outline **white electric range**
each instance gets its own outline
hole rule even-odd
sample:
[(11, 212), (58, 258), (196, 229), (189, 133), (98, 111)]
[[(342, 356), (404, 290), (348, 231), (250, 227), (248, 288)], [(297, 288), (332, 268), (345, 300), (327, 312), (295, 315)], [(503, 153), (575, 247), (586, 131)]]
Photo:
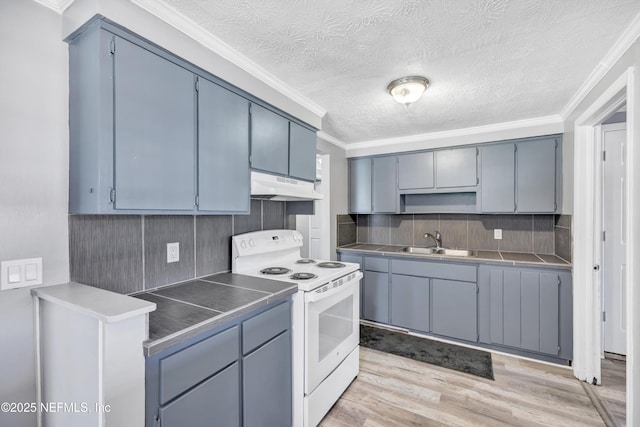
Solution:
[(358, 264), (341, 262), (305, 259), (300, 256), (303, 237), (299, 232), (292, 230), (267, 230), (232, 236), (232, 272), (252, 276), (284, 281), (297, 284), (299, 291), (294, 295), (292, 309), (293, 412), (293, 425), (305, 427), (316, 426), (342, 394), (359, 372), (359, 289), (362, 276)]

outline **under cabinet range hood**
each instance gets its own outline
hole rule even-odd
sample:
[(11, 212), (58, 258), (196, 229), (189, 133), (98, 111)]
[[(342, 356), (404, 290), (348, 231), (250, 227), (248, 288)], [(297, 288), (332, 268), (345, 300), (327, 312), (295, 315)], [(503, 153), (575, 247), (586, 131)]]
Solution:
[(316, 200), (323, 199), (323, 195), (315, 190), (314, 183), (252, 171), (251, 174), (251, 198), (258, 199), (267, 199), (275, 201), (293, 201)]

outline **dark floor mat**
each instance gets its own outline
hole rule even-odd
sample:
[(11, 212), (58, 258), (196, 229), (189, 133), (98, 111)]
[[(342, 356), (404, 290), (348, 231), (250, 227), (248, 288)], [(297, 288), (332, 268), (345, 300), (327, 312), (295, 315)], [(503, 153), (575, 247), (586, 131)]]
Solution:
[(493, 380), (494, 378), (491, 353), (483, 351), (455, 345), (385, 329), (362, 325), (360, 325), (360, 342), (362, 346), (400, 356), (405, 357)]

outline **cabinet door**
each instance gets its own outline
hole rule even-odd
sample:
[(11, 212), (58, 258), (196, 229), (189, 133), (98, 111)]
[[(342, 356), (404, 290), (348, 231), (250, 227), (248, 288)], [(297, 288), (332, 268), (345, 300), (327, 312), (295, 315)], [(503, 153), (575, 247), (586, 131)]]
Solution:
[(492, 213), (511, 212), (515, 212), (515, 144), (501, 144), (482, 147), (481, 174), (481, 208), (482, 212)]
[(383, 323), (389, 323), (389, 278), (388, 273), (384, 273), (364, 271), (364, 279), (362, 287), (363, 295), (363, 318)]
[(523, 213), (551, 213), (556, 211), (556, 155), (557, 139), (549, 139), (517, 143), (516, 160), (517, 158), (516, 179), (517, 211)]
[(364, 158), (360, 159), (353, 159), (349, 160), (349, 206), (350, 212), (357, 213), (371, 213), (372, 207), (371, 191), (372, 189), (372, 162), (370, 158)]
[(251, 167), (260, 170), (282, 175), (287, 175), (289, 166), (289, 121), (283, 117), (271, 111), (256, 104), (252, 104), (251, 109)]
[(418, 331), (429, 332), (429, 278), (408, 276), (397, 274), (392, 274), (391, 289), (391, 316), (390, 323), (394, 325), (404, 327)]
[(164, 427), (198, 427), (212, 425), (223, 427), (233, 427), (240, 426), (240, 373), (237, 361), (230, 366), (170, 403), (159, 410), (160, 424)]
[(560, 281), (557, 273), (530, 270), (490, 268), (489, 281), (490, 307), (486, 307), (490, 312), (490, 335), (492, 343), (499, 344), (552, 355), (558, 355), (560, 322), (559, 291)]
[(398, 156), (398, 189), (429, 189), (434, 187), (434, 157), (433, 152), (426, 152), (424, 153), (417, 153)]
[(436, 151), (436, 188), (442, 188), (464, 187), (476, 186), (478, 181), (477, 170), (477, 148), (472, 147), (468, 148), (459, 148)]
[(396, 185), (396, 156), (389, 157), (379, 157), (373, 159), (372, 186), (372, 196), (373, 212), (386, 213), (392, 213), (396, 211), (397, 188)]
[(199, 79), (198, 104), (198, 131), (199, 135), (198, 152), (198, 166), (199, 210), (225, 212), (250, 212), (249, 135), (249, 101), (205, 79)]
[[(249, 427), (259, 426), (270, 427), (291, 427), (292, 416), (291, 336), (290, 331), (286, 331), (245, 357), (243, 363), (243, 425)], [(215, 416), (214, 411), (209, 416)]]
[(114, 57), (114, 103), (115, 159), (114, 175), (116, 194), (115, 208), (120, 209), (139, 209), (190, 210), (194, 209), (195, 193), (195, 79), (192, 73), (128, 41), (116, 37), (116, 45)]
[(290, 122), (289, 166), (289, 176), (309, 181), (315, 181), (316, 175), (316, 133), (313, 131), (301, 126), (294, 122)]
[(475, 283), (463, 282), (438, 279), (431, 279), (431, 285), (432, 299), (431, 310), (432, 314), (431, 331), (437, 334), (475, 342), (477, 341), (477, 287)]

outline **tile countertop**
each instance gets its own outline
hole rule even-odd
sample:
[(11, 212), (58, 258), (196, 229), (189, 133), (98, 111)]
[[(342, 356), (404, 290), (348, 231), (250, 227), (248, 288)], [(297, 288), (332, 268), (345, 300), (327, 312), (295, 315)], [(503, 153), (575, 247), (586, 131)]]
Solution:
[(149, 314), (149, 339), (144, 342), (144, 354), (148, 357), (203, 332), (211, 329), (263, 305), (271, 304), (297, 292), (297, 285), (284, 282), (229, 273), (222, 273), (141, 293), (131, 296), (157, 304), (157, 309)]
[(476, 255), (468, 257), (437, 255), (413, 254), (400, 251), (407, 245), (400, 246), (396, 245), (383, 245), (356, 243), (343, 246), (337, 248), (338, 252), (370, 254), (376, 254), (388, 256), (396, 256), (410, 258), (417, 258), (425, 260), (432, 259), (451, 261), (482, 263), (487, 262), (514, 265), (541, 266), (559, 268), (571, 268), (572, 264), (555, 255), (549, 254), (522, 253), (498, 251), (478, 250)]

